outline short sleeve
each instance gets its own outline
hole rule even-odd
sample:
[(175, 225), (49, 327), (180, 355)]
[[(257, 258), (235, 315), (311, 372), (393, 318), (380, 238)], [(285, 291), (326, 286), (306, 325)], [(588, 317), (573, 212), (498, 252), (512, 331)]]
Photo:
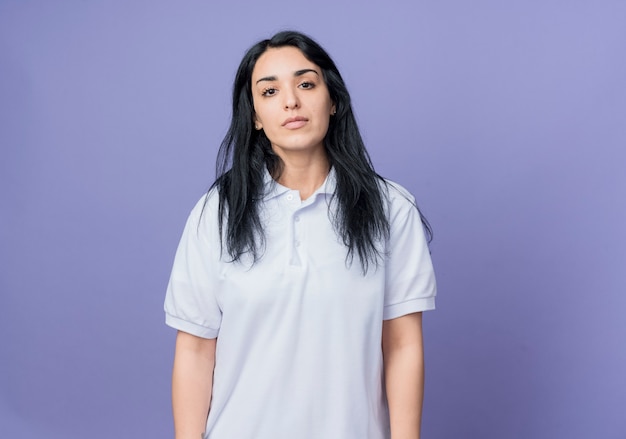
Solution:
[(179, 330), (204, 338), (217, 338), (219, 331), (222, 313), (217, 300), (219, 251), (215, 251), (219, 244), (215, 238), (219, 236), (214, 230), (218, 227), (213, 223), (217, 216), (210, 202), (204, 204), (204, 196), (194, 208), (189, 216), (176, 252), (175, 258), (167, 289), (164, 307), (167, 325)]
[(387, 257), (385, 269), (385, 295), (383, 316), (384, 320), (393, 319), (411, 313), (435, 309), (436, 283), (435, 276), (420, 214), (411, 195), (402, 188), (394, 185), (389, 189), (393, 194), (389, 207), (390, 233), (387, 249)]

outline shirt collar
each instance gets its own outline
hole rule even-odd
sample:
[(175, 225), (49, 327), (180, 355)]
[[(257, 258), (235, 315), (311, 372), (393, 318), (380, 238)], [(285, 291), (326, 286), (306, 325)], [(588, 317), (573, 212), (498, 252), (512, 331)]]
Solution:
[[(265, 170), (264, 179), (264, 193), (263, 200), (266, 201), (270, 199), (278, 197), (291, 190), (290, 189), (280, 184), (273, 179), (270, 174), (269, 171)], [(336, 187), (336, 173), (332, 166), (323, 184), (314, 192), (313, 197), (319, 194), (333, 194)]]

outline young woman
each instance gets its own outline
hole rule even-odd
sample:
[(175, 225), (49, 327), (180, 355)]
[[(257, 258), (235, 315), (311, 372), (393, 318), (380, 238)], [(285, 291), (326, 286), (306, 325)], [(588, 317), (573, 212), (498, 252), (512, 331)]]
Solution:
[(218, 177), (207, 195), (192, 210), (178, 248), (165, 301), (166, 323), (178, 330), (173, 373), (173, 408), (176, 439), (418, 439), (420, 430), (423, 389), (423, 358), (421, 312), (434, 308), (436, 286), (422, 219), (409, 192), (375, 174), (357, 127), (346, 87), (332, 59), (317, 43), (301, 33), (287, 31), (255, 44), (244, 56), (234, 82), (232, 120), (218, 157)]

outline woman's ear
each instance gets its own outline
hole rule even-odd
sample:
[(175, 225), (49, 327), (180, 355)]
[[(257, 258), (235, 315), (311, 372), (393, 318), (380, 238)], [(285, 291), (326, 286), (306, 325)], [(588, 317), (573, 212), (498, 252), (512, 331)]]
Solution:
[(331, 106), (331, 113), (330, 111), (331, 116), (334, 116), (335, 115), (337, 111), (336, 109), (336, 105), (333, 103)]
[(256, 116), (255, 114), (254, 117), (254, 124), (255, 128), (257, 131), (262, 129), (262, 125), (261, 123)]

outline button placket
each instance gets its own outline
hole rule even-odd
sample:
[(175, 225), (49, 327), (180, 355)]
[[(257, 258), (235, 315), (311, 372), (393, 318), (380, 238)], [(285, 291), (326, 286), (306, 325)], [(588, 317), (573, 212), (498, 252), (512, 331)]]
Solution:
[(299, 249), (302, 245), (300, 228), (298, 224), (301, 218), (298, 212), (302, 206), (302, 202), (297, 191), (289, 191), (284, 198), (285, 202), (288, 207), (290, 217), (289, 232), (291, 243), (290, 260), (290, 264), (298, 266), (301, 265), (301, 261)]
[(287, 193), (286, 198), (287, 202), (292, 206), (297, 206), (301, 204), (300, 195), (299, 197), (299, 192), (295, 191), (291, 191)]
[(301, 217), (299, 212), (295, 211), (293, 217), (294, 242), (293, 242), (295, 249), (299, 249), (302, 244), (302, 230)]

